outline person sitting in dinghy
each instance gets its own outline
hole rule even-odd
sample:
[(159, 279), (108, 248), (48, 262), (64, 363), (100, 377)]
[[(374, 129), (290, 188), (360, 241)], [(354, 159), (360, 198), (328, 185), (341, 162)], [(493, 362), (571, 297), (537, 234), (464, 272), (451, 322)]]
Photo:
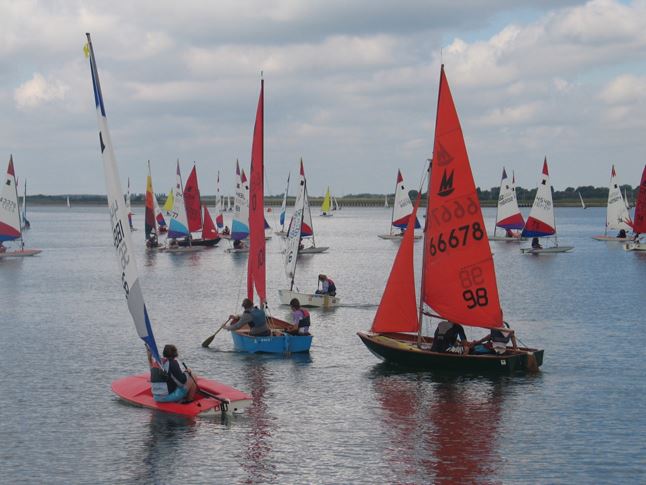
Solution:
[(315, 293), (318, 294), (333, 296), (336, 296), (336, 287), (334, 282), (330, 278), (323, 274), (318, 274), (318, 280), (322, 287), (321, 289), (317, 289)]
[[(431, 348), (431, 351), (436, 352), (447, 352), (464, 353), (465, 346), (468, 350), (468, 343), (464, 329), (461, 325), (444, 320), (439, 323), (435, 331)], [(460, 345), (456, 345), (458, 337), (460, 338)]]
[[(506, 354), (508, 348), (507, 346), (511, 341), (513, 350), (517, 348), (517, 344), (514, 331), (512, 330), (506, 331), (495, 329), (491, 329), (490, 334), (477, 341), (474, 342), (470, 345), (474, 354), (493, 353), (500, 355)], [(509, 328), (505, 321), (505, 327)]]
[(244, 248), (244, 244), (242, 240), (235, 239), (233, 243), (233, 248), (236, 249), (242, 249)]
[(627, 236), (626, 231), (624, 229), (620, 229), (617, 235), (617, 238), (626, 238)]
[(224, 328), (230, 331), (237, 330), (248, 324), (250, 328), (249, 334), (253, 336), (270, 336), (271, 332), (267, 324), (267, 320), (265, 312), (261, 309), (253, 305), (253, 303), (250, 299), (246, 298), (242, 301), (242, 306), (244, 309), (242, 315), (229, 315), (229, 319), (233, 322), (230, 324), (225, 326)]
[(301, 307), (300, 302), (297, 298), (293, 298), (290, 302), (290, 306), (292, 310), (292, 323), (295, 328), (287, 333), (294, 335), (301, 335), (305, 336), (309, 335), (309, 329), (311, 321), (310, 318), (310, 313), (305, 309)]
[(532, 249), (542, 249), (542, 246), (539, 241), (538, 237), (533, 237), (531, 245)]
[(0, 241), (0, 253), (5, 253), (7, 249), (3, 244), (4, 243)]
[(163, 357), (161, 367), (153, 360), (149, 351), (148, 358), (151, 369), (151, 389), (155, 402), (176, 402), (184, 400), (188, 402), (192, 401), (197, 390), (195, 378), (197, 377), (192, 375), (191, 369), (182, 370), (177, 360), (178, 354), (177, 348), (171, 344), (167, 344), (163, 350)]

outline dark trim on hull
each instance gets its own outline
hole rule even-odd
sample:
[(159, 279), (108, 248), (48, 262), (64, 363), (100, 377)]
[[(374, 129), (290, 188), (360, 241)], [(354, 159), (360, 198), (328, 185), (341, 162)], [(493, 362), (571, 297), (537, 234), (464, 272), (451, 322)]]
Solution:
[[(467, 356), (449, 353), (442, 353), (419, 349), (415, 345), (415, 336), (399, 334), (370, 334), (359, 332), (357, 334), (370, 351), (378, 357), (388, 362), (407, 367), (425, 370), (438, 371), (457, 371), (478, 374), (510, 374), (515, 372), (528, 370), (528, 353), (533, 351), (537, 366), (542, 366), (544, 350), (521, 348), (518, 353), (499, 356), (494, 354), (482, 355), (471, 355)], [(385, 345), (378, 337), (389, 337), (398, 341), (392, 345)], [(426, 338), (429, 342), (433, 339)]]
[(187, 242), (183, 240), (179, 240), (177, 244), (181, 247), (196, 246), (205, 246), (209, 247), (217, 245), (220, 240), (220, 238), (216, 238), (218, 239), (209, 240), (197, 239), (193, 239), (190, 244)]

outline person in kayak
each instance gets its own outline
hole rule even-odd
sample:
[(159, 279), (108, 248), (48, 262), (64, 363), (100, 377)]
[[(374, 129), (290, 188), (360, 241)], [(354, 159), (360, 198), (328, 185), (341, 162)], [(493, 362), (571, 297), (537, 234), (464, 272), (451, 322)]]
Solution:
[(297, 298), (293, 298), (290, 302), (290, 306), (292, 310), (292, 323), (294, 327), (291, 331), (287, 332), (293, 335), (301, 335), (305, 336), (309, 335), (309, 329), (311, 322), (310, 317), (310, 313), (305, 309), (301, 307), (300, 302)]
[(245, 325), (249, 325), (250, 329), (249, 334), (253, 336), (270, 336), (271, 332), (267, 324), (267, 320), (265, 312), (261, 309), (253, 305), (253, 303), (250, 299), (246, 298), (242, 302), (243, 311), (242, 315), (229, 315), (229, 319), (232, 320), (232, 323), (224, 327), (226, 330), (233, 331), (240, 329)]
[(157, 402), (175, 402), (184, 401), (189, 402), (193, 400), (197, 388), (196, 383), (196, 376), (192, 375), (191, 369), (182, 370), (177, 359), (178, 355), (178, 351), (175, 345), (167, 344), (163, 350), (163, 357), (160, 368), (158, 363), (154, 362), (149, 351), (148, 358), (151, 370), (151, 382), (153, 398)]

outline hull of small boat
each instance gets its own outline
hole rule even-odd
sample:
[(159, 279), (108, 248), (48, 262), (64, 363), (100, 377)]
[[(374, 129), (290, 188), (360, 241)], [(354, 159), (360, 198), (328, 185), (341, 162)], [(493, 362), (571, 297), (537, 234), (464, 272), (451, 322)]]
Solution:
[(524, 254), (549, 254), (569, 252), (575, 248), (572, 246), (557, 246), (555, 247), (543, 248), (537, 249), (539, 248), (521, 248), (521, 252)]
[[(198, 415), (208, 415), (218, 413), (227, 412), (239, 414), (252, 404), (252, 397), (243, 392), (216, 381), (197, 377), (198, 387), (220, 399), (197, 392), (194, 401), (185, 404), (179, 403), (159, 403), (154, 400), (151, 391), (151, 386), (149, 373), (136, 375), (124, 377), (113, 382), (111, 386), (113, 391), (122, 399), (134, 405), (168, 413), (176, 414), (189, 417), (194, 417)], [(222, 400), (229, 401), (223, 404)]]
[(34, 256), (42, 252), (42, 250), (36, 249), (22, 249), (24, 250), (8, 251), (0, 254), (0, 259), (5, 258), (10, 258), (27, 257)]
[(328, 247), (310, 247), (299, 250), (299, 255), (312, 254), (317, 254), (322, 253), (328, 250), (330, 248)]
[(274, 234), (281, 237), (285, 237), (287, 236), (287, 232), (285, 231), (275, 231)]
[(315, 294), (309, 294), (292, 291), (284, 289), (285, 290), (279, 290), (280, 303), (284, 305), (289, 305), (292, 299), (297, 298), (302, 306), (307, 307), (317, 307), (328, 308), (338, 306), (340, 303), (340, 299), (334, 296)]
[(646, 251), (646, 243), (642, 242), (632, 242), (625, 245), (624, 248), (627, 251)]
[(272, 335), (263, 337), (249, 335), (249, 328), (246, 326), (236, 331), (231, 332), (235, 350), (237, 351), (251, 353), (263, 353), (284, 354), (305, 352), (309, 352), (312, 340), (312, 335), (291, 335), (285, 331), (295, 327), (286, 322), (273, 317), (268, 318), (268, 324), (272, 331)]
[(536, 370), (542, 365), (543, 357), (543, 350), (525, 348), (510, 351), (503, 355), (492, 354), (480, 355), (463, 355), (451, 353), (430, 352), (432, 338), (425, 337), (421, 348), (416, 344), (417, 335), (399, 333), (377, 334), (358, 332), (357, 334), (369, 350), (378, 357), (388, 362), (408, 367), (425, 370), (444, 371), (455, 371), (469, 373), (485, 373), (508, 374), (520, 371), (529, 371)]
[(160, 247), (156, 250), (174, 254), (180, 254), (191, 253), (200, 251), (204, 250), (205, 246), (190, 246), (182, 247), (179, 246), (175, 247)]
[(196, 246), (212, 247), (218, 244), (220, 238), (210, 240), (198, 239), (193, 239), (190, 243), (184, 240), (178, 241), (179, 246), (183, 247)]
[[(403, 239), (403, 234), (379, 234), (378, 237), (382, 239), (389, 240), (398, 240), (398, 241)], [(415, 234), (414, 237), (415, 240), (418, 240), (422, 238), (422, 234)]]
[(630, 241), (630, 238), (626, 237), (627, 238), (622, 238), (614, 236), (598, 235), (596, 236), (592, 236), (592, 240), (593, 239), (600, 241), (619, 242), (626, 242)]
[(247, 253), (249, 252), (249, 248), (248, 247), (244, 247), (242, 248), (227, 248), (225, 251), (225, 252), (230, 253)]

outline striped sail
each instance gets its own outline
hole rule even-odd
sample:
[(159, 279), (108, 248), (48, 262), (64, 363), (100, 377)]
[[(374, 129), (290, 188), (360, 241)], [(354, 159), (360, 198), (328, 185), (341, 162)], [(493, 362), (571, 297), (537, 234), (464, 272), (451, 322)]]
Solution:
[(235, 240), (242, 240), (248, 237), (249, 233), (249, 207), (248, 203), (249, 185), (244, 170), (240, 171), (239, 163), (236, 160), (236, 178), (235, 203), (232, 225), (231, 238)]
[(547, 162), (545, 157), (541, 178), (531, 210), (524, 228), (521, 235), (523, 237), (541, 237), (556, 234), (553, 202)]
[(167, 238), (183, 238), (189, 235), (187, 214), (184, 204), (184, 196), (182, 188), (181, 174), (178, 160), (177, 164), (176, 177), (176, 184), (173, 190), (173, 205), (170, 214), (170, 220)]
[(138, 334), (157, 361), (161, 361), (144, 301), (137, 270), (133, 244), (130, 232), (127, 227), (128, 221), (126, 208), (124, 202), (116, 160), (107, 121), (103, 99), (90, 35), (88, 32), (85, 53), (89, 58), (97, 115), (100, 147), (102, 158), (107, 191), (108, 205), (114, 246), (116, 251), (122, 286), (124, 290), (129, 310), (132, 316)]
[[(301, 227), (301, 237), (313, 237), (314, 233), (313, 229), (313, 225), (310, 206), (308, 197), (307, 192), (307, 187), (305, 182), (304, 189), (304, 194), (303, 203), (304, 205), (302, 222)], [(305, 180), (303, 171), (302, 176), (304, 181)], [(302, 159), (301, 162), (302, 165)]]
[[(392, 226), (402, 229), (406, 228), (409, 222), (409, 216), (413, 211), (413, 207), (408, 192), (405, 187), (401, 171), (398, 170), (392, 216)], [(416, 217), (415, 222), (415, 228), (419, 228), (421, 227), (418, 219)]]
[(220, 173), (218, 169), (216, 187), (215, 207), (214, 211), (215, 215), (215, 222), (218, 229), (222, 230), (224, 226), (222, 211), (223, 209), (223, 203), (221, 194), (220, 181)]
[(14, 240), (21, 237), (20, 220), (15, 174), (12, 155), (10, 158), (5, 181), (0, 192), (0, 242)]
[(524, 226), (524, 220), (518, 206), (514, 185), (509, 180), (504, 167), (503, 168), (501, 182), (498, 200), (496, 226), (505, 229), (522, 229)]

